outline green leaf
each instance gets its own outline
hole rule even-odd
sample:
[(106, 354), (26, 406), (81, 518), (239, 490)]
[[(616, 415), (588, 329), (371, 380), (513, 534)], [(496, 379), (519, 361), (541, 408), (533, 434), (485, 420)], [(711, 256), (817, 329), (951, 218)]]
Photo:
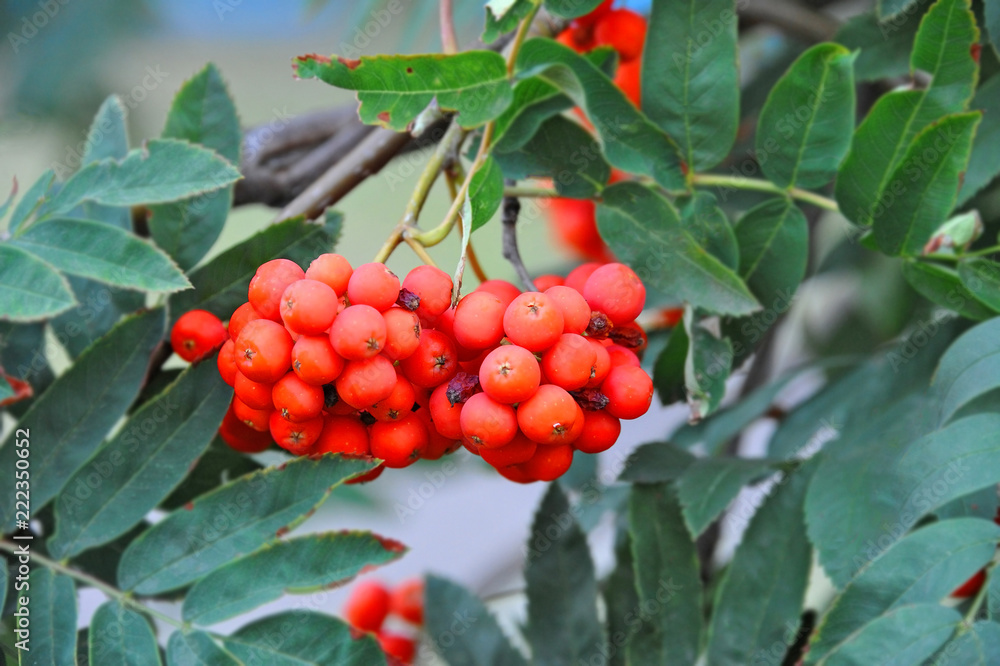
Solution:
[(715, 412), (723, 399), (726, 387), (726, 382), (732, 370), (733, 356), (733, 348), (728, 338), (718, 338), (694, 319), (693, 311), (689, 308), (684, 314), (684, 326), (690, 341), (684, 371), (687, 399), (691, 412), (690, 420), (696, 422)]
[(716, 595), (708, 637), (707, 663), (721, 666), (750, 664), (773, 655), (772, 646), (785, 644), (791, 628), (797, 628), (802, 611), (812, 562), (810, 546), (805, 536), (802, 504), (813, 469), (798, 469), (784, 478), (770, 491), (767, 499), (753, 518), (725, 573)]
[(17, 193), (18, 185), (15, 177), (11, 191), (7, 198), (0, 206), (0, 222), (5, 218), (13, 203)]
[(698, 655), (703, 628), (701, 576), (696, 549), (684, 525), (679, 504), (673, 490), (666, 484), (634, 486), (629, 505), (629, 522), (636, 587), (643, 611), (647, 617), (627, 646), (627, 660), (629, 664), (694, 665)]
[(516, 29), (519, 23), (540, 0), (487, 0), (486, 5), (486, 20), (484, 30), (481, 38), (484, 44), (490, 44), (503, 35)]
[[(327, 532), (271, 542), (250, 554), (225, 564), (203, 578), (192, 587), (184, 601), (183, 616), (185, 621), (208, 625), (239, 615), (282, 596), (284, 592), (303, 593), (344, 583), (363, 570), (391, 562), (402, 556), (406, 549), (402, 544), (364, 532)], [(267, 572), (266, 578), (261, 579), (260, 572)]]
[(820, 187), (832, 180), (837, 171), (837, 166), (848, 151), (854, 126), (855, 95), (853, 75), (853, 63), (856, 56), (839, 44), (825, 43), (814, 46), (801, 55), (773, 88), (762, 110), (758, 123), (756, 139), (757, 156), (764, 174), (780, 187)]
[[(67, 576), (56, 574), (50, 569), (36, 565), (30, 573), (30, 594), (19, 595), (18, 610), (24, 608), (24, 614), (30, 618), (30, 652), (19, 652), (21, 664), (29, 663), (33, 666), (63, 666), (76, 663), (77, 598), (73, 580)], [(25, 606), (20, 603), (20, 599), (26, 599), (30, 602)]]
[(549, 39), (531, 39), (524, 44), (518, 56), (516, 66), (518, 78), (536, 76), (565, 94), (584, 110), (596, 129), (603, 145), (605, 156), (612, 166), (634, 174), (647, 175), (668, 189), (685, 188), (685, 178), (681, 165), (681, 157), (676, 143), (632, 104), (597, 65), (568, 48)]
[(742, 217), (736, 227), (736, 235), (739, 248), (739, 273), (758, 300), (766, 306), (777, 303), (789, 303), (805, 275), (809, 252), (809, 232), (807, 220), (802, 212), (790, 199), (776, 198), (766, 201), (754, 207)]
[(489, 156), (473, 176), (469, 188), (467, 199), (471, 208), (471, 215), (469, 220), (462, 221), (471, 226), (469, 235), (486, 224), (493, 216), (499, 208), (503, 198), (504, 176), (496, 160)]
[(681, 209), (682, 222), (697, 243), (715, 257), (728, 268), (734, 270), (738, 269), (740, 249), (737, 244), (737, 237), (726, 215), (718, 205), (716, 197), (708, 192), (697, 192), (691, 197), (680, 198), (677, 202)]
[[(125, 320), (92, 346), (39, 397), (34, 400), (29, 410), (18, 422), (18, 428), (30, 430), (32, 485), (31, 491), (32, 510), (37, 512), (60, 491), (71, 476), (91, 455), (111, 428), (124, 414), (138, 393), (147, 370), (150, 356), (164, 335), (164, 311), (157, 308)], [(0, 466), (13, 470), (16, 456), (13, 432), (0, 450)], [(0, 479), (0, 490), (13, 498), (13, 475)], [(13, 524), (13, 505), (3, 508), (1, 524), (5, 529)]]
[(920, 23), (917, 17), (931, 4), (931, 0), (919, 0), (913, 7), (917, 10), (912, 17), (897, 17), (885, 23), (881, 22), (875, 12), (868, 12), (851, 17), (840, 27), (834, 40), (853, 51), (860, 51), (854, 65), (855, 81), (862, 82), (909, 75), (910, 69), (910, 51)]
[(362, 634), (355, 639), (349, 626), (337, 618), (305, 610), (285, 612), (263, 618), (243, 627), (233, 635), (223, 639), (226, 649), (242, 662), (249, 664), (266, 664), (270, 666), (326, 666), (334, 664), (338, 666), (378, 666), (386, 663), (385, 655), (378, 646), (372, 634)]
[(627, 666), (627, 646), (637, 629), (636, 612), (641, 606), (636, 587), (630, 540), (627, 530), (619, 520), (615, 548), (615, 566), (603, 583), (602, 594), (605, 602), (609, 641), (610, 654), (606, 666)]
[(242, 666), (242, 662), (219, 646), (204, 632), (195, 630), (189, 632), (175, 631), (170, 637), (167, 648), (167, 662), (169, 666)]
[(906, 666), (922, 663), (947, 641), (963, 619), (957, 611), (934, 604), (915, 604), (898, 608), (882, 616), (851, 637), (837, 652), (828, 655), (820, 662), (810, 661), (825, 666), (846, 666), (856, 664), (878, 664), (882, 666)]
[(183, 480), (159, 506), (166, 510), (176, 509), (202, 494), (243, 475), (262, 469), (262, 465), (249, 456), (233, 450), (220, 437), (216, 436), (185, 476)]
[(638, 183), (623, 182), (605, 188), (602, 202), (597, 206), (597, 220), (599, 231), (616, 256), (633, 267), (642, 280), (675, 301), (685, 301), (696, 307), (720, 314), (746, 314), (759, 309), (759, 305), (740, 278), (699, 245), (682, 225), (678, 212), (668, 200)]
[[(983, 111), (983, 115), (972, 149), (968, 165), (965, 171), (958, 197), (957, 205), (963, 205), (996, 178), (1000, 173), (1000, 165), (997, 164), (996, 155), (997, 146), (1000, 146), (1000, 118), (995, 110), (1000, 108), (1000, 76), (995, 75), (980, 86), (971, 105), (971, 109)], [(1000, 15), (1000, 7), (995, 10)]]
[(47, 196), (55, 177), (54, 170), (47, 169), (35, 182), (22, 197), (14, 209), (8, 224), (8, 230), (12, 235), (19, 229), (42, 204)]
[(497, 622), (480, 600), (463, 587), (446, 579), (431, 575), (426, 578), (424, 597), (425, 609), (425, 630), (429, 636), (439, 637), (450, 635), (455, 639), (447, 644), (439, 638), (433, 644), (439, 655), (451, 666), (474, 666), (482, 664), (493, 666), (525, 666), (527, 662), (522, 655), (513, 648)]
[(601, 156), (600, 146), (587, 130), (564, 116), (556, 115), (543, 123), (532, 138), (515, 151), (509, 152), (493, 151), (492, 156), (502, 170), (501, 187), (503, 177), (519, 180), (531, 177), (551, 178), (559, 196), (574, 198), (591, 198), (600, 191), (611, 176), (611, 168)]
[(153, 631), (145, 617), (114, 600), (101, 604), (91, 620), (88, 638), (89, 660), (91, 664), (132, 666), (161, 665), (159, 650)]
[(5, 609), (7, 591), (8, 591), (9, 580), (8, 567), (6, 565), (0, 566), (0, 613)]
[[(869, 430), (849, 443), (841, 442), (823, 461), (808, 494), (806, 506), (810, 537), (817, 549), (824, 568), (837, 586), (844, 586), (852, 574), (862, 567), (873, 543), (883, 548), (897, 540), (923, 516), (955, 499), (1000, 481), (1000, 414), (980, 414), (963, 418), (914, 441), (913, 435), (924, 423), (898, 425), (877, 420)], [(929, 412), (925, 403), (905, 401), (887, 415), (898, 418), (907, 409), (919, 408)], [(928, 416), (910, 415), (911, 420), (929, 421)], [(872, 442), (878, 442), (878, 451), (873, 451)]]
[(873, 217), (873, 233), (879, 248), (888, 255), (919, 255), (936, 229), (947, 220), (955, 205), (962, 175), (967, 165), (974, 136), (981, 117), (980, 112), (949, 116), (928, 127), (917, 136), (896, 169), (890, 181), (897, 198), (885, 204)]
[(50, 265), (33, 255), (8, 243), (0, 243), (0, 313), (3, 320), (18, 322), (35, 321), (52, 317), (77, 305), (76, 301), (65, 278), (53, 269)]
[(286, 258), (304, 266), (321, 254), (333, 251), (342, 229), (342, 217), (339, 213), (328, 211), (322, 223), (307, 222), (300, 218), (289, 219), (270, 226), (241, 243), (223, 252), (188, 275), (194, 289), (178, 293), (171, 297), (169, 305), (174, 317), (193, 309), (204, 309), (225, 320), (246, 300), (250, 280), (260, 265), (274, 258)]
[(135, 312), (146, 304), (145, 294), (135, 291), (115, 288), (92, 280), (68, 275), (68, 281), (78, 303), (77, 307), (62, 313), (51, 321), (51, 329), (71, 357), (76, 358), (92, 344), (104, 335), (126, 315)]
[(884, 20), (892, 17), (898, 14), (908, 11), (912, 6), (916, 4), (917, 0), (876, 0), (876, 6), (879, 17)]
[(737, 44), (736, 0), (658, 0), (653, 2), (648, 31), (654, 38), (646, 41), (642, 72), (642, 107), (647, 116), (678, 141), (685, 163), (693, 170), (706, 170), (720, 163), (728, 154), (734, 143), (739, 120), (740, 95)]
[(925, 70), (932, 78), (926, 90), (895, 91), (882, 96), (856, 131), (851, 143), (851, 149), (838, 171), (835, 194), (842, 214), (857, 224), (868, 226), (899, 198), (915, 199), (897, 191), (911, 181), (895, 181), (896, 167), (902, 162), (915, 137), (933, 122), (945, 115), (964, 111), (973, 93), (978, 66), (971, 54), (972, 47), (978, 40), (978, 33), (968, 0), (938, 0), (924, 17), (916, 37), (911, 57), (911, 70)]
[(85, 277), (110, 285), (137, 290), (171, 292), (189, 288), (190, 284), (183, 274), (167, 255), (149, 242), (121, 229), (97, 221), (62, 218), (44, 220), (33, 225), (12, 240), (13, 244), (28, 251), (68, 273)]
[(907, 282), (920, 294), (932, 302), (954, 311), (969, 319), (982, 320), (992, 317), (994, 313), (982, 304), (975, 294), (964, 285), (959, 275), (954, 269), (938, 264), (920, 261), (907, 261), (902, 264), (902, 273)]
[(317, 78), (336, 87), (357, 91), (360, 119), (367, 124), (376, 124), (402, 132), (435, 99), (442, 110), (456, 112), (456, 120), (462, 127), (473, 128), (497, 117), (510, 105), (512, 94), (504, 57), (494, 51), (474, 50), (452, 55), (437, 54), (409, 56), (401, 55), (366, 57), (355, 60), (334, 56), (330, 58), (314, 55), (299, 56), (293, 60), (293, 67), (300, 79)]
[(1000, 58), (1000, 7), (994, 3), (984, 2), (983, 5), (985, 17), (985, 27), (988, 33), (989, 38), (995, 52)]
[(646, 444), (639, 447), (630, 455), (619, 478), (620, 481), (649, 484), (678, 480), (696, 460), (695, 456), (667, 442)]
[(973, 259), (959, 264), (958, 269), (959, 278), (966, 289), (973, 294), (978, 301), (990, 308), (995, 312), (1000, 312), (1000, 264), (986, 259)]
[[(119, 160), (127, 156), (129, 146), (125, 106), (117, 95), (112, 95), (105, 100), (91, 124), (88, 134), (83, 156), (80, 163), (81, 167), (108, 158)], [(84, 202), (81, 207), (82, 212), (79, 216), (89, 219), (99, 220), (128, 231), (132, 231), (132, 221), (129, 209), (125, 207), (111, 207), (92, 202)], [(60, 179), (65, 180), (64, 176), (60, 173)]]
[[(185, 82), (175, 97), (167, 118), (162, 137), (185, 140), (211, 149), (234, 164), (239, 164), (242, 133), (235, 107), (220, 73), (213, 64), (208, 64), (193, 77)], [(149, 227), (153, 240), (171, 256), (183, 269), (188, 270), (204, 257), (221, 233), (230, 209), (233, 188), (229, 187), (179, 202), (152, 207)]]
[(937, 663), (947, 663), (965, 666), (989, 666), (1000, 652), (1000, 624), (988, 621), (980, 621), (973, 624), (970, 630), (954, 638), (940, 650), (941, 659)]
[(761, 479), (772, 472), (770, 461), (757, 459), (731, 458), (705, 458), (697, 460), (687, 468), (676, 484), (685, 524), (696, 539), (717, 518), (737, 496), (744, 486), (757, 479)]
[(939, 406), (938, 422), (942, 424), (948, 421), (962, 406), (1000, 386), (1000, 319), (993, 319), (968, 330), (956, 339), (941, 357), (933, 379), (932, 394), (935, 404)]
[(225, 187), (241, 177), (238, 169), (212, 151), (186, 142), (170, 139), (149, 140), (143, 148), (131, 150), (123, 160), (105, 159), (84, 167), (68, 180), (58, 194), (43, 207), (45, 216), (55, 216), (66, 213), (85, 200), (113, 206), (128, 206), (170, 202)]
[(547, 10), (556, 15), (565, 18), (576, 18), (590, 13), (599, 5), (602, 0), (545, 0), (544, 5)]
[(541, 666), (575, 664), (581, 660), (586, 661), (605, 640), (604, 632), (597, 614), (597, 590), (593, 563), (585, 535), (572, 515), (567, 499), (556, 482), (549, 487), (536, 514), (527, 548), (525, 575), (528, 603), (528, 620), (524, 634), (532, 648), (532, 663)]
[(683, 326), (676, 325), (670, 332), (665, 346), (657, 357), (654, 367), (653, 376), (654, 385), (661, 404), (668, 405), (684, 400), (686, 396), (684, 392), (684, 371), (689, 345), (687, 334)]
[(865, 553), (865, 559), (873, 555), (876, 559), (857, 575), (836, 599), (820, 625), (810, 645), (809, 658), (815, 661), (837, 650), (855, 634), (887, 612), (903, 606), (920, 603), (935, 603), (946, 597), (993, 557), (1000, 537), (1000, 528), (990, 521), (974, 518), (958, 518), (928, 525), (903, 538), (884, 552)]
[(323, 501), (334, 486), (371, 468), (373, 463), (327, 455), (319, 459), (297, 458), (278, 468), (270, 468), (239, 478), (200, 497), (183, 509), (176, 510), (133, 542), (123, 556), (119, 568), (119, 582), (122, 588), (144, 594), (152, 594), (174, 589), (195, 581), (236, 557), (251, 552), (273, 537), (282, 528), (289, 529)]
[(63, 559), (115, 538), (136, 524), (182, 481), (191, 467), (213, 438), (232, 398), (232, 391), (220, 378), (215, 363), (209, 361), (188, 367), (174, 383), (133, 413), (114, 437), (71, 477), (56, 502), (56, 531), (46, 544), (53, 556)]

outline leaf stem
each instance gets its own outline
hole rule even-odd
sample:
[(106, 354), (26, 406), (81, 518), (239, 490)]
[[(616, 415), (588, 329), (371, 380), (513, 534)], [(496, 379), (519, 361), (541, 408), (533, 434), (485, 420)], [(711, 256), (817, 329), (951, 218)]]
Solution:
[(785, 195), (830, 211), (839, 212), (839, 207), (833, 199), (799, 188), (782, 188), (767, 180), (714, 174), (693, 174), (692, 179), (693, 184), (708, 187), (720, 187), (764, 192)]
[(531, 9), (528, 13), (522, 20), (518, 27), (514, 40), (511, 45), (507, 60), (507, 70), (508, 76), (512, 76), (515, 67), (517, 56), (521, 47), (525, 40), (536, 15), (542, 5), (541, 0), (533, 0), (533, 5)]
[[(122, 591), (89, 574), (68, 567), (61, 563), (35, 552), (31, 552), (31, 561), (36, 562), (50, 569), (86, 584), (99, 590), (108, 596), (143, 613), (181, 629), (189, 629), (190, 625), (149, 607), (138, 601), (128, 593)], [(0, 540), (0, 550), (14, 554), (18, 554), (17, 545), (5, 540)]]
[(420, 259), (425, 264), (438, 268), (437, 264), (427, 252), (424, 245), (404, 233), (403, 240)]
[(522, 186), (509, 186), (504, 188), (504, 196), (518, 198), (540, 198), (559, 197), (561, 196), (554, 188), (537, 186)]
[(442, 49), (445, 54), (454, 54), (458, 52), (457, 40), (453, 17), (453, 4), (452, 0), (439, 0), (440, 27), (441, 33)]

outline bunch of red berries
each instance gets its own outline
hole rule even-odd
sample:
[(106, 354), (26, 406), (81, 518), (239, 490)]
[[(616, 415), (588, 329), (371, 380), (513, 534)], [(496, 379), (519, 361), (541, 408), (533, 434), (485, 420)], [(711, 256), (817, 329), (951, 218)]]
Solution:
[(360, 631), (374, 633), (382, 651), (405, 664), (412, 663), (415, 655), (415, 642), (411, 635), (384, 630), (386, 618), (394, 617), (416, 628), (423, 626), (423, 583), (419, 580), (409, 580), (391, 590), (376, 580), (365, 580), (355, 585), (343, 609), (344, 617), (351, 626)]

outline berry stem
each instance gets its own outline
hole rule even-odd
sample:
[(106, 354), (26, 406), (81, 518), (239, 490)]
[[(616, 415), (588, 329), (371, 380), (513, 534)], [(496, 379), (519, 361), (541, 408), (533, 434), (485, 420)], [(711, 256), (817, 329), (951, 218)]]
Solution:
[(424, 264), (432, 266), (436, 268), (438, 267), (436, 263), (428, 253), (423, 245), (413, 238), (404, 234), (403, 240), (421, 260)]

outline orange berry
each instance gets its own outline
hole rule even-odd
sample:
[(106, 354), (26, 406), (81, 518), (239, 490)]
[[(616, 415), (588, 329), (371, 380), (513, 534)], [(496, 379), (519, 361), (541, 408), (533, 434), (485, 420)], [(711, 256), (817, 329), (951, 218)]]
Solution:
[(448, 383), (443, 383), (434, 389), (430, 397), (428, 408), (430, 416), (437, 431), (444, 436), (454, 440), (461, 439), (463, 435), (460, 423), (460, 418), (464, 403), (456, 402), (453, 406), (448, 397)]
[(590, 379), (586, 386), (588, 388), (596, 388), (604, 381), (611, 369), (611, 362), (610, 355), (607, 349), (600, 341), (589, 338), (589, 341), (595, 353), (595, 359), (594, 364), (591, 368)]
[(430, 440), (423, 421), (412, 414), (404, 418), (396, 421), (378, 421), (369, 428), (371, 454), (375, 457), (383, 460), (386, 467), (391, 468), (404, 468), (421, 458)]
[(545, 295), (552, 299), (554, 305), (563, 315), (564, 325), (563, 332), (582, 334), (587, 328), (590, 322), (592, 310), (581, 294), (576, 290), (566, 286), (554, 286), (545, 291)]
[(453, 330), (455, 339), (458, 344), (470, 350), (480, 350), (496, 346), (504, 336), (503, 318), (506, 306), (501, 298), (489, 291), (475, 291), (462, 298), (454, 312)]
[(623, 325), (632, 321), (640, 314), (645, 304), (646, 290), (642, 282), (632, 269), (620, 263), (609, 263), (595, 270), (585, 282), (582, 294), (592, 309), (606, 314), (615, 325)]
[(251, 380), (237, 370), (233, 385), (235, 396), (250, 407), (254, 409), (265, 409), (269, 410), (273, 409), (272, 394), (273, 384), (257, 382)]
[(396, 301), (399, 296), (400, 288), (400, 282), (397, 276), (382, 263), (374, 262), (362, 265), (355, 269), (348, 282), (347, 295), (352, 305), (362, 304), (370, 306), (381, 312), (391, 307)]
[(429, 329), (422, 332), (420, 343), (416, 351), (408, 357), (400, 361), (400, 367), (407, 378), (417, 387), (432, 388), (451, 379), (458, 372), (458, 363), (455, 343), (448, 337), (439, 331)]
[(564, 283), (564, 279), (562, 276), (555, 274), (544, 274), (537, 277), (533, 280), (537, 291), (545, 292), (552, 287), (557, 286), (562, 286)]
[(418, 296), (420, 300), (416, 313), (422, 317), (437, 317), (450, 307), (452, 297), (453, 285), (451, 277), (443, 271), (435, 267), (427, 265), (422, 265), (412, 270), (404, 279), (401, 286)]
[(541, 481), (554, 481), (567, 472), (572, 464), (574, 449), (568, 445), (561, 445), (557, 446), (539, 446), (533, 456), (527, 461), (516, 466), (529, 478)]
[(351, 265), (343, 256), (333, 253), (329, 253), (321, 255), (312, 261), (305, 273), (305, 278), (322, 282), (334, 290), (339, 297), (346, 294), (349, 280), (353, 272)]
[(304, 335), (319, 335), (329, 328), (337, 314), (339, 301), (336, 292), (325, 283), (314, 280), (302, 279), (290, 284), (282, 294), (279, 309), (282, 321), (290, 331)]
[(566, 278), (564, 285), (581, 293), (582, 294), (584, 286), (588, 278), (599, 268), (604, 264), (596, 262), (588, 262), (581, 265), (570, 271)]
[(245, 325), (251, 321), (262, 318), (262, 317), (253, 307), (248, 301), (236, 309), (230, 317), (228, 325), (228, 332), (231, 339), (235, 341)]
[(538, 388), (541, 376), (538, 362), (530, 351), (517, 345), (502, 345), (487, 355), (480, 366), (478, 375), (483, 391), (497, 402), (509, 404), (518, 403), (531, 397)]
[(349, 360), (363, 360), (377, 355), (385, 347), (387, 334), (385, 320), (378, 310), (368, 305), (358, 304), (344, 309), (333, 322), (329, 336), (334, 349), (339, 355)]
[(233, 386), (235, 381), (235, 376), (238, 371), (234, 359), (234, 353), (235, 345), (232, 339), (228, 339), (221, 348), (217, 357), (217, 365), (220, 375), (227, 385)]
[(291, 352), (293, 345), (291, 337), (283, 326), (269, 319), (259, 319), (248, 322), (243, 328), (235, 343), (235, 362), (239, 371), (251, 380), (264, 383), (272, 383), (283, 377), (291, 365)]
[(286, 259), (275, 259), (262, 264), (256, 271), (255, 276), (251, 279), (248, 292), (249, 300), (255, 310), (264, 318), (277, 322), (281, 321), (280, 312), (280, 300), (286, 288), (292, 283), (305, 277), (304, 271), (295, 263)]
[(342, 400), (355, 409), (366, 409), (379, 401), (390, 396), (395, 386), (397, 375), (392, 363), (381, 354), (368, 359), (348, 362), (335, 383), (337, 393)]
[(612, 344), (605, 347), (609, 355), (611, 367), (626, 366), (631, 366), (640, 367), (640, 361), (636, 354), (631, 350), (618, 344)]
[(590, 381), (593, 367), (596, 361), (596, 352), (590, 340), (580, 335), (571, 333), (564, 333), (555, 344), (542, 355), (541, 367), (549, 383), (570, 391), (582, 388)]
[(538, 292), (526, 292), (513, 300), (504, 313), (503, 324), (506, 335), (511, 342), (534, 352), (540, 352), (553, 345), (563, 333), (564, 323), (562, 313), (549, 296)]
[(369, 434), (367, 427), (357, 418), (345, 416), (329, 415), (324, 418), (324, 425), (320, 435), (315, 444), (312, 453), (316, 454), (331, 453), (337, 453), (349, 456), (370, 456)]
[(273, 444), (273, 440), (269, 432), (258, 432), (244, 424), (235, 414), (231, 405), (219, 427), (219, 435), (230, 448), (243, 453), (257, 453), (265, 450)]
[(638, 60), (642, 54), (647, 28), (646, 19), (641, 15), (628, 9), (616, 9), (607, 13), (598, 20), (594, 28), (594, 40), (597, 45), (609, 45), (617, 51), (623, 64)]
[(570, 394), (560, 387), (550, 384), (541, 385), (535, 395), (519, 405), (517, 412), (517, 421), (523, 433), (532, 440), (540, 444), (551, 445), (569, 444), (576, 440), (582, 430), (584, 423), (583, 411)]
[(423, 582), (417, 578), (402, 583), (392, 590), (390, 596), (390, 612), (418, 626), (423, 625)]
[(189, 362), (195, 362), (204, 358), (223, 345), (228, 338), (227, 330), (217, 316), (205, 310), (191, 310), (181, 315), (171, 329), (170, 341), (174, 352), (183, 359)]
[(335, 380), (343, 370), (345, 363), (344, 359), (336, 353), (327, 335), (303, 336), (293, 344), (291, 358), (291, 368), (304, 382), (316, 386), (322, 386)]
[(654, 391), (653, 381), (640, 367), (632, 366), (619, 366), (611, 369), (600, 388), (601, 392), (608, 398), (607, 411), (614, 416), (623, 419), (634, 419), (646, 413), (650, 406)]
[(386, 654), (394, 658), (404, 664), (411, 664), (415, 655), (416, 649), (414, 640), (408, 637), (394, 633), (384, 632), (379, 632), (376, 637), (380, 647)]
[(277, 444), (294, 455), (304, 455), (310, 453), (312, 446), (318, 439), (323, 429), (324, 421), (323, 417), (317, 417), (307, 421), (294, 422), (284, 419), (278, 411), (273, 411), (269, 419), (269, 427), (271, 435)]
[(417, 314), (399, 307), (392, 307), (382, 313), (386, 330), (386, 338), (383, 353), (392, 360), (400, 360), (413, 354), (419, 346), (421, 333), (421, 325)]
[(480, 447), (480, 454), (485, 461), (497, 469), (525, 462), (533, 456), (538, 445), (519, 431), (510, 442), (499, 448), (492, 448)]
[(460, 422), (463, 435), (478, 447), (485, 448), (498, 448), (512, 441), (518, 429), (518, 419), (513, 408), (508, 405), (495, 401), (485, 393), (478, 393), (468, 399), (461, 411)]
[(367, 411), (371, 416), (380, 421), (397, 421), (411, 414), (416, 398), (415, 392), (411, 382), (398, 372), (396, 382), (390, 395), (369, 407)]
[(349, 624), (362, 631), (376, 632), (380, 629), (389, 611), (390, 605), (390, 595), (388, 589), (378, 581), (372, 580), (363, 580), (354, 585), (343, 610), (344, 617)]
[(482, 292), (491, 293), (499, 298), (503, 302), (505, 307), (515, 298), (521, 293), (520, 289), (512, 283), (502, 280), (495, 279), (488, 280), (480, 284), (475, 291)]
[(261, 432), (267, 432), (269, 429), (269, 420), (272, 409), (257, 409), (250, 407), (237, 397), (234, 397), (232, 403), (232, 411), (242, 423), (256, 431)]
[(307, 421), (319, 417), (323, 409), (325, 400), (323, 387), (312, 385), (305, 382), (296, 374), (290, 371), (283, 377), (276, 382), (272, 390), (272, 400), (276, 411), (287, 420), (297, 422)]

